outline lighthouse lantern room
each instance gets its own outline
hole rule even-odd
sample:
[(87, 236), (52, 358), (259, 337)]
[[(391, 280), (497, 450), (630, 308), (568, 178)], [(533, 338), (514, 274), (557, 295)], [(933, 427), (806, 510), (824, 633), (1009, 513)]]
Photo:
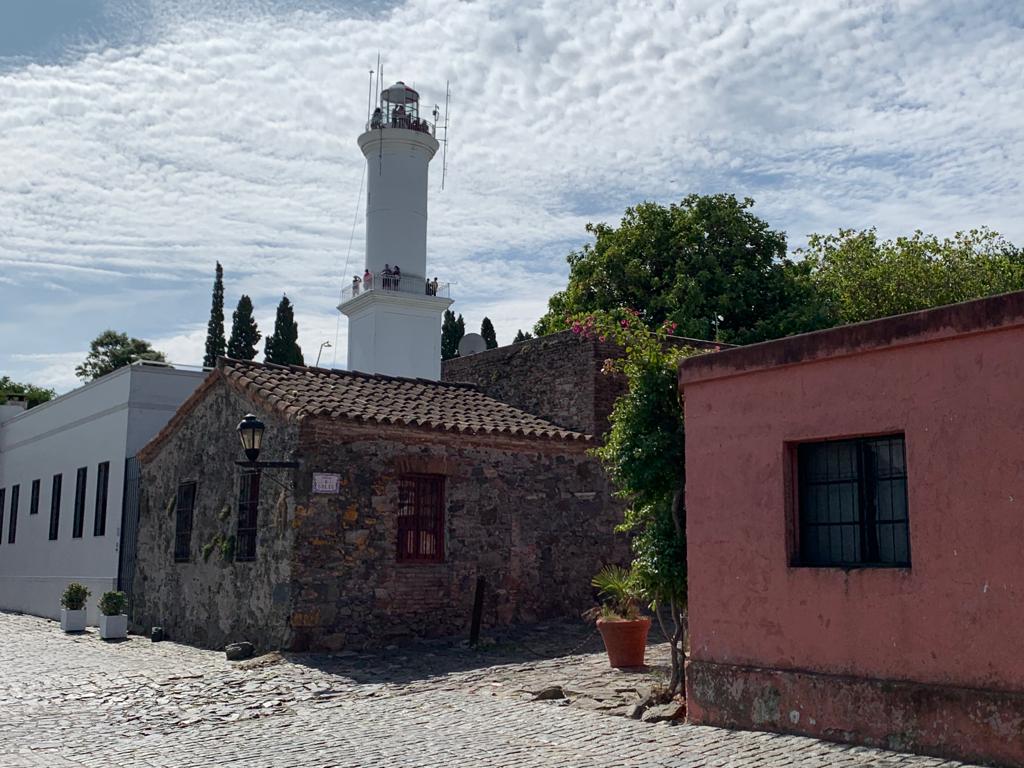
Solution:
[(364, 269), (343, 290), (339, 310), (348, 317), (348, 365), (351, 370), (436, 380), (440, 378), (440, 336), (441, 316), (451, 303), (448, 286), (427, 272), (426, 257), (428, 166), (440, 146), (435, 137), (436, 125), (420, 115), (418, 93), (400, 81), (382, 91), (379, 102), (357, 142), (367, 161), (366, 240)]

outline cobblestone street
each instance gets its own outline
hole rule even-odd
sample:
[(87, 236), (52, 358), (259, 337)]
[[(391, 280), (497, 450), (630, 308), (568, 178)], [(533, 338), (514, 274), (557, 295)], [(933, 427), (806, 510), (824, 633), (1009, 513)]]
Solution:
[[(123, 642), (106, 644), (92, 631), (80, 636), (63, 636), (55, 622), (0, 612), (0, 764), (3, 768), (109, 766), (443, 766), (456, 764), (490, 766), (754, 766), (951, 768), (961, 764), (769, 734), (738, 732), (674, 723), (647, 723), (619, 716), (657, 681), (665, 647), (652, 647), (653, 671), (628, 673), (609, 669), (597, 636), (577, 623), (554, 623), (525, 634), (503, 637), (481, 652), (443, 643), (389, 649), (378, 654), (264, 656), (244, 662), (226, 662), (223, 654), (134, 636)], [(536, 702), (536, 693), (556, 687), (564, 698)]]

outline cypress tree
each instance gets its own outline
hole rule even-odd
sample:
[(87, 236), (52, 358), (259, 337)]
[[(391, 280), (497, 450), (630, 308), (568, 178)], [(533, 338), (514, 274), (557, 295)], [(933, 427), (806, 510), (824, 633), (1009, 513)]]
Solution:
[(294, 319), (293, 308), (287, 296), (283, 296), (277, 308), (274, 333), (266, 337), (265, 350), (265, 362), (283, 365), (305, 365), (301, 349), (297, 342), (298, 334), (297, 323)]
[(463, 317), (460, 312), (455, 324), (455, 334), (454, 341), (456, 353), (455, 356), (458, 357), (458, 346), (465, 334), (465, 323)]
[(480, 333), (486, 343), (486, 348), (491, 349), (496, 348), (498, 344), (496, 337), (496, 333), (492, 323), (488, 317), (484, 317), (481, 325), (481, 329)]
[(243, 294), (239, 300), (237, 307), (233, 314), (233, 318), (231, 335), (227, 345), (227, 356), (234, 359), (245, 360), (253, 360), (258, 352), (257, 345), (261, 337), (256, 323), (253, 317), (253, 306), (250, 298)]
[(524, 332), (520, 329), (519, 329), (512, 343), (519, 343), (533, 338), (533, 335), (529, 332)]
[(444, 310), (441, 334), (441, 352), (442, 360), (447, 360), (456, 357), (458, 353), (457, 350), (458, 343), (457, 334), (457, 326), (455, 314), (450, 310)]
[(212, 295), (212, 303), (208, 327), (203, 364), (206, 367), (213, 367), (216, 363), (216, 358), (225, 355), (226, 347), (224, 328), (224, 303), (223, 270), (219, 260), (216, 264), (215, 279)]

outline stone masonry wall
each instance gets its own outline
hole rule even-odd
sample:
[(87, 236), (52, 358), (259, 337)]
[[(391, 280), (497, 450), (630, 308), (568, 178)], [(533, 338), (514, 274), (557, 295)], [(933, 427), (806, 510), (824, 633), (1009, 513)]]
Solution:
[(599, 436), (607, 429), (607, 419), (615, 400), (625, 389), (625, 383), (621, 376), (607, 376), (600, 373), (604, 360), (619, 355), (617, 346), (580, 338), (566, 331), (494, 349), (464, 358), (457, 358), (442, 362), (442, 380), (473, 383), (485, 394), (568, 428)]
[[(626, 379), (620, 375), (606, 375), (601, 372), (606, 359), (620, 357), (624, 351), (613, 343), (577, 337), (570, 330), (497, 348), (463, 358), (457, 358), (442, 362), (442, 377), (444, 381), (471, 383), (490, 396), (565, 427), (601, 438), (609, 427), (609, 418), (615, 402), (626, 390)], [(716, 350), (728, 345), (692, 339), (674, 338), (671, 343), (699, 349)]]
[[(235, 428), (245, 412), (257, 412), (266, 424), (262, 459), (288, 459), (297, 441), (297, 425), (282, 421), (256, 407), (221, 382), (215, 383), (156, 453), (143, 462), (139, 538), (133, 600), (132, 624), (146, 630), (155, 625), (163, 626), (171, 639), (216, 648), (237, 640), (255, 641), (261, 649), (281, 647), (287, 643), (293, 534), (291, 498), (266, 476), (262, 479), (258, 518), (257, 553), (255, 561), (237, 562), (225, 558), (220, 543), (234, 536), (238, 527), (237, 506), (240, 470), (234, 460), (243, 458)], [(175, 502), (178, 483), (193, 480), (197, 482), (189, 563), (174, 562)], [(270, 470), (276, 479), (286, 484), (292, 482), (292, 470)]]
[[(406, 428), (357, 427), (345, 422), (305, 422), (300, 445), (310, 471), (341, 474), (341, 493), (329, 496), (309, 495), (309, 473), (299, 481), (300, 504), (296, 509), (292, 616), (293, 648), (332, 649), (371, 646), (402, 638), (468, 633), (477, 577), (485, 576), (487, 587), (483, 626), (534, 621), (556, 615), (576, 615), (594, 603), (589, 579), (606, 563), (629, 561), (626, 538), (612, 530), (622, 518), (622, 504), (613, 498), (604, 473), (582, 446), (447, 435)], [(405, 564), (396, 562), (398, 478), (404, 473), (437, 473), (446, 476), (445, 559), (440, 564)]]

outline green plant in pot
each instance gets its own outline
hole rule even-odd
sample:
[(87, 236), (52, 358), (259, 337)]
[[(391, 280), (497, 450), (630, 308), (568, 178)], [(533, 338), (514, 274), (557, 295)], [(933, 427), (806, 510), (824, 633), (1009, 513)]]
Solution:
[(91, 591), (80, 583), (72, 582), (66, 588), (61, 598), (61, 606), (60, 623), (62, 631), (69, 633), (84, 631), (86, 626), (86, 614), (85, 605)]
[(651, 619), (642, 615), (640, 609), (642, 596), (632, 572), (628, 569), (615, 565), (610, 565), (601, 570), (592, 580), (592, 585), (597, 588), (602, 599), (602, 605), (589, 614), (596, 619), (597, 627), (602, 636), (611, 667), (644, 667), (647, 636), (651, 625)]
[(105, 640), (127, 638), (127, 616), (125, 612), (127, 605), (127, 598), (124, 592), (116, 591), (108, 591), (101, 596), (99, 603), (100, 613), (100, 637)]

